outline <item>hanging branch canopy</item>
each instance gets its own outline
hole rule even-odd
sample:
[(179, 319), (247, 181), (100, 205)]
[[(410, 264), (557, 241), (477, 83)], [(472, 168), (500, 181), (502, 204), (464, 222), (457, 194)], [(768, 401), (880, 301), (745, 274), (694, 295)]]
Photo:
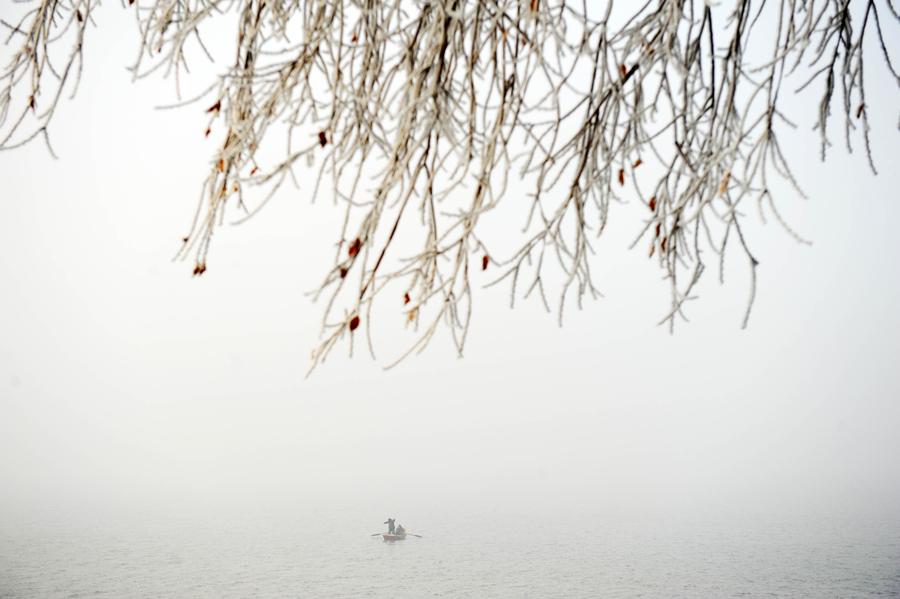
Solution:
[[(137, 14), (140, 54), (133, 68), (135, 79), (163, 71), (181, 85), (189, 57), (210, 56), (202, 35), (214, 26), (237, 27), (232, 56), (205, 94), (183, 103), (200, 102), (222, 143), (210, 163), (197, 213), (179, 255), (193, 259), (195, 276), (206, 271), (212, 235), (228, 213), (250, 217), (299, 168), (319, 164), (315, 189), (298, 185), (306, 195), (327, 187), (345, 212), (334, 259), (318, 291), (325, 301), (321, 343), (313, 353), (313, 365), (322, 361), (342, 337), (370, 324), (374, 299), (387, 287), (386, 305), (399, 305), (419, 333), (409, 352), (423, 349), (443, 322), (462, 352), (471, 317), (473, 272), (488, 269), (517, 296), (534, 294), (561, 318), (567, 299), (598, 295), (591, 273), (592, 243), (605, 229), (611, 206), (624, 198), (644, 203), (634, 242), (658, 262), (671, 286), (671, 305), (661, 320), (671, 328), (705, 269), (704, 254), (722, 258), (730, 242), (744, 255), (751, 274), (751, 295), (743, 321), (746, 326), (755, 293), (756, 261), (748, 245), (740, 209), (755, 204), (786, 226), (772, 194), (777, 178), (801, 193), (778, 137), (785, 126), (794, 126), (781, 109), (783, 97), (812, 87), (816, 128), (823, 159), (833, 137), (828, 127), (833, 105), (839, 107), (846, 145), (859, 136), (872, 169), (863, 53), (875, 54), (874, 64), (900, 85), (888, 41), (900, 39), (900, 16), (892, 0), (740, 0), (718, 3), (684, 0), (569, 2), (558, 0), (391, 0), (129, 0), (124, 8)], [(46, 135), (63, 91), (75, 91), (86, 34), (95, 19), (98, 0), (33, 0), (17, 22), (4, 21), (7, 60), (0, 97), (0, 146), (7, 150)], [(483, 236), (485, 215), (502, 205), (513, 205), (522, 217), (506, 227), (519, 236), (517, 248), (500, 255)], [(509, 194), (510, 175), (528, 192)], [(886, 109), (898, 106), (897, 96), (878, 100)]]

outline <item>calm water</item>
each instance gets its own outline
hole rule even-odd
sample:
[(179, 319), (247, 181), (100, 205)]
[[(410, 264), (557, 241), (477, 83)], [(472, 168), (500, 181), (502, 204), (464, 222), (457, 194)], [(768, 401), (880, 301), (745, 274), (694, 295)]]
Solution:
[(368, 535), (381, 529), (379, 515), (309, 514), (292, 520), (196, 521), (51, 526), (16, 524), (0, 528), (0, 597), (487, 597), (900, 597), (900, 525), (896, 522), (837, 522), (828, 520), (797, 522), (614, 521), (601, 518), (532, 518), (504, 516), (446, 519), (420, 517), (421, 522), (403, 522), (426, 537), (390, 544)]

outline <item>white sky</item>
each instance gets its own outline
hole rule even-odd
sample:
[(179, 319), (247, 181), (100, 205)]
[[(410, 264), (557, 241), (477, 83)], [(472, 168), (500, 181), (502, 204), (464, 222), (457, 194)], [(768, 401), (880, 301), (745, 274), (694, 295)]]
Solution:
[(374, 517), (432, 506), (568, 511), (894, 514), (900, 504), (900, 268), (896, 225), (900, 220), (896, 87), (878, 79), (870, 104), (879, 177), (872, 177), (861, 154), (849, 156), (837, 146), (824, 166), (819, 161), (812, 103), (794, 115), (802, 128), (789, 145), (809, 202), (783, 191), (780, 205), (794, 226), (815, 243), (811, 248), (797, 244), (773, 222), (763, 227), (754, 214), (748, 221), (752, 246), (760, 261), (758, 298), (748, 331), (739, 329), (748, 287), (744, 261), (733, 259), (722, 288), (710, 272), (689, 312), (692, 319), (672, 336), (656, 324), (669, 300), (660, 272), (641, 250), (625, 250), (638, 224), (613, 212), (611, 234), (598, 245), (597, 278), (607, 298), (568, 312), (563, 329), (533, 301), (509, 311), (507, 289), (480, 290), (465, 359), (456, 359), (446, 338), (439, 336), (426, 353), (387, 373), (380, 368), (406, 340), (400, 312), (382, 312), (379, 333), (385, 348), (378, 361), (337, 351), (308, 381), (303, 378), (322, 310), (306, 297), (330, 263), (338, 216), (327, 201), (312, 206), (306, 191), (285, 190), (254, 221), (218, 232), (208, 273), (192, 280), (190, 264), (169, 262), (191, 217), (212, 145), (203, 139), (205, 120), (201, 107), (162, 112), (151, 108), (171, 100), (171, 86), (156, 80), (132, 85), (124, 68), (135, 56), (131, 25), (110, 5), (102, 13), (107, 22), (89, 41), (87, 68), (79, 95), (61, 109), (52, 131), (58, 162), (39, 144), (0, 156), (3, 205), (0, 241), (0, 521), (65, 514), (201, 512), (342, 507), (372, 510)]

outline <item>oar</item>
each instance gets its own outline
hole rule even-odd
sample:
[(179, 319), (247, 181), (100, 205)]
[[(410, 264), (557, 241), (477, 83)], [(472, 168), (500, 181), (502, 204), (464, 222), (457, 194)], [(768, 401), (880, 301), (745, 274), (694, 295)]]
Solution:
[(384, 534), (385, 533), (378, 532), (380, 533), (374, 533), (369, 536), (380, 536)]
[(423, 536), (418, 534), (410, 533), (405, 533), (408, 535), (420, 538), (423, 538)]

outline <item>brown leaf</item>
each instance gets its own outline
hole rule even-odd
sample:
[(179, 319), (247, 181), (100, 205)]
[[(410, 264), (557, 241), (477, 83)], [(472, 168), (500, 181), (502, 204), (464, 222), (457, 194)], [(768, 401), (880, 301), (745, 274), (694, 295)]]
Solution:
[(537, 12), (539, 5), (539, 0), (531, 0), (530, 6), (531, 12)]
[(189, 236), (186, 236), (182, 238), (183, 243), (187, 244), (189, 240)]
[(351, 332), (357, 329), (360, 323), (360, 319), (359, 316), (354, 315), (349, 322), (349, 329)]
[(724, 195), (727, 190), (731, 175), (731, 171), (727, 171), (724, 176), (719, 188), (719, 194)]
[(417, 313), (417, 309), (415, 308), (408, 312), (407, 317), (408, 322), (412, 322), (416, 317)]
[(651, 211), (655, 211), (656, 207), (656, 196), (652, 196), (649, 201), (649, 207)]
[(344, 267), (341, 267), (339, 271), (339, 274), (341, 279), (345, 278), (348, 272), (348, 269)]
[(351, 258), (356, 256), (358, 254), (361, 247), (361, 240), (357, 237), (348, 248), (348, 254)]
[(669, 237), (663, 237), (663, 238), (660, 245), (662, 251), (665, 251), (668, 238)]
[(218, 100), (217, 102), (208, 108), (206, 112), (209, 113), (217, 113), (220, 111), (221, 107), (221, 100)]
[(220, 159), (217, 164), (217, 167), (220, 172), (224, 172), (225, 170), (225, 164), (224, 159)]
[(620, 185), (624, 186), (625, 180), (625, 174), (624, 169), (620, 168), (618, 174), (618, 180), (620, 184)]
[(656, 225), (655, 232), (655, 238), (659, 238), (661, 229), (661, 223), (657, 223)]
[(249, 173), (251, 176), (257, 173), (259, 169), (257, 168), (259, 167), (254, 166)]
[(636, 168), (640, 166), (642, 163), (642, 159), (638, 158), (632, 165), (632, 168)]
[(351, 37), (351, 42), (356, 43), (358, 40), (358, 34), (355, 32), (354, 32)]
[(35, 108), (35, 99), (33, 95), (30, 95), (29, 98), (29, 106), (33, 111)]
[(198, 276), (202, 275), (206, 270), (206, 266), (205, 263), (197, 263), (195, 266), (193, 273), (193, 276)]
[(319, 131), (318, 135), (318, 139), (321, 147), (324, 147), (328, 142), (327, 138), (326, 133), (325, 131)]
[(627, 75), (627, 69), (625, 65), (623, 64), (619, 64), (620, 69), (620, 73), (622, 78), (625, 78)]
[(411, 298), (408, 292), (404, 294), (403, 302), (404, 304), (408, 304), (411, 300)]
[(483, 271), (487, 269), (489, 262), (489, 256), (485, 254), (482, 258), (482, 269)]
[(80, 11), (81, 10), (76, 10), (76, 17), (79, 23), (83, 22), (83, 17)]
[(209, 136), (211, 132), (211, 128), (209, 126), (205, 131), (205, 132), (204, 136), (207, 137)]
[(865, 108), (865, 103), (861, 103), (858, 108), (856, 112), (856, 118), (860, 118)]

